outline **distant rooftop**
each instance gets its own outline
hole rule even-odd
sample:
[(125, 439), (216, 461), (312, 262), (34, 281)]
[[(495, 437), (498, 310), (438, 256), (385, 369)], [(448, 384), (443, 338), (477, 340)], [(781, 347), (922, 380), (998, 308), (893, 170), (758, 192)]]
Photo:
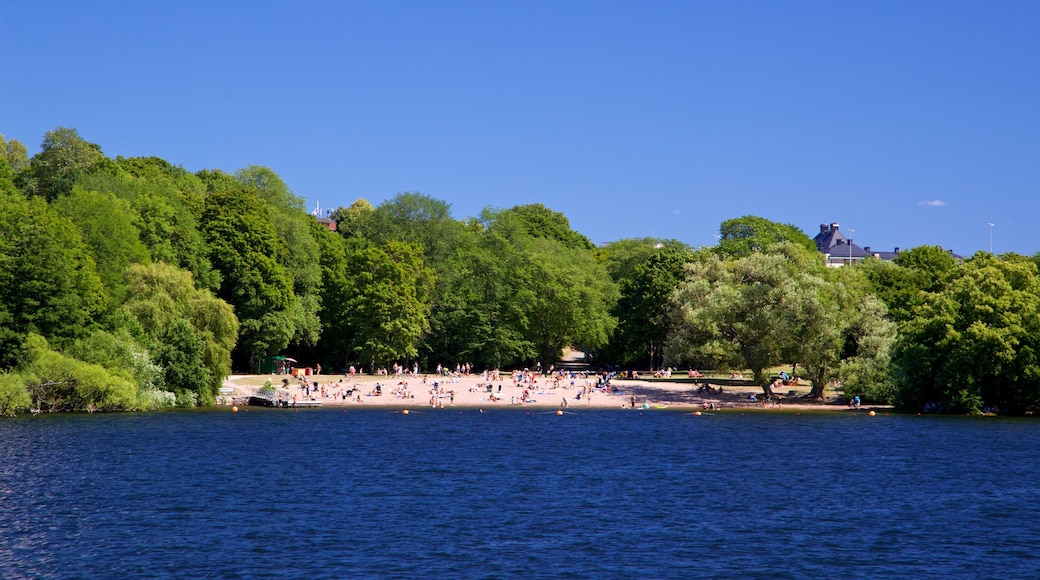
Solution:
[[(845, 236), (837, 222), (828, 223), (821, 224), (819, 233), (813, 238), (818, 250), (826, 256), (827, 267), (837, 267), (861, 261), (867, 258), (874, 258), (886, 261), (892, 261), (900, 254), (900, 247), (895, 247), (893, 251), (877, 251), (868, 246), (859, 246), (854, 243), (852, 238)], [(956, 254), (951, 250), (947, 251), (956, 261), (964, 258)]]

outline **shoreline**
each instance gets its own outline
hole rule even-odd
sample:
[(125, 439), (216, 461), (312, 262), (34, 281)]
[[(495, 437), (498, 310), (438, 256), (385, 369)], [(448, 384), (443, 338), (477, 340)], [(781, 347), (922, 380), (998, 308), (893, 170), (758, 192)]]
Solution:
[[(500, 380), (488, 381), (474, 375), (452, 377), (422, 374), (418, 377), (319, 375), (302, 376), (313, 387), (309, 395), (301, 378), (284, 375), (232, 375), (225, 380), (224, 387), (234, 392), (218, 397), (218, 405), (245, 405), (249, 397), (268, 380), (278, 389), (278, 398), (289, 400), (294, 396), (301, 405), (337, 408), (410, 409), (536, 409), (542, 411), (562, 409), (566, 411), (635, 409), (644, 410), (727, 411), (808, 411), (825, 412), (892, 411), (891, 407), (882, 405), (848, 407), (838, 394), (829, 395), (825, 401), (813, 401), (805, 398), (809, 391), (809, 385), (796, 386), (781, 394), (780, 403), (761, 400), (762, 389), (751, 385), (720, 385), (705, 377), (694, 382), (663, 379), (612, 379), (613, 394), (595, 388), (595, 376), (590, 376), (587, 385), (583, 378), (560, 380), (558, 386), (540, 375), (534, 382), (515, 384), (511, 376), (505, 374)], [(698, 392), (698, 386), (705, 382), (723, 392)], [(381, 395), (374, 395), (376, 383), (380, 385)], [(283, 379), (289, 379), (289, 389), (283, 387)], [(759, 400), (749, 400), (753, 393)], [(526, 390), (527, 400), (522, 402)]]

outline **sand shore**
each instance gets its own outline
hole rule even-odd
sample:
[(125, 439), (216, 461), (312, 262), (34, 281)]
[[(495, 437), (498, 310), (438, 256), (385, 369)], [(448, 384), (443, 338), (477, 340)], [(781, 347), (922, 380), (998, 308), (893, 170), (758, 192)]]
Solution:
[[(672, 379), (611, 380), (611, 393), (596, 389), (596, 376), (590, 376), (587, 383), (582, 377), (555, 381), (539, 375), (533, 382), (517, 383), (507, 374), (492, 382), (477, 375), (452, 377), (421, 375), (417, 377), (316, 375), (301, 378), (279, 375), (231, 375), (223, 385), (234, 393), (220, 398), (223, 404), (241, 404), (268, 380), (279, 389), (279, 398), (300, 401), (321, 401), (323, 407), (409, 409), (452, 408), (493, 409), (500, 408), (571, 409), (682, 409), (695, 410), (714, 409), (851, 411), (837, 393), (830, 394), (824, 402), (807, 399), (809, 386), (793, 387), (783, 393), (781, 403), (761, 401), (761, 389), (752, 385), (734, 385), (728, 380), (721, 393), (697, 391), (704, 381), (716, 389), (721, 385), (707, 378), (696, 382)], [(309, 381), (311, 388), (309, 394), (302, 380)], [(375, 385), (380, 384), (381, 395), (375, 395)], [(749, 400), (751, 394), (758, 395), (759, 401)], [(288, 388), (282, 382), (288, 378)]]

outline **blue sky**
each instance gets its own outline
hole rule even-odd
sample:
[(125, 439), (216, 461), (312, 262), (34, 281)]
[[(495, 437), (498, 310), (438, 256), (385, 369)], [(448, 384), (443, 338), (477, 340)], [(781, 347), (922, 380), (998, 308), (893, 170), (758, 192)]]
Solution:
[(233, 171), (251, 164), (270, 166), (312, 207), (334, 208), (364, 197), (375, 205), (401, 191), (418, 191), (450, 203), (456, 218), (475, 216), (484, 208), (540, 202), (569, 216), (572, 226), (597, 243), (633, 237), (675, 238), (697, 246), (713, 244), (721, 221), (749, 214), (796, 225), (812, 237), (823, 222), (839, 222), (859, 244), (881, 249), (935, 244), (965, 255), (990, 248), (1032, 255), (1040, 247), (1040, 15), (1040, 1), (834, 2), (708, 1), (230, 2), (42, 1), (0, 3), (0, 132), (37, 151), (44, 132), (59, 126), (73, 127), (111, 156), (158, 156), (192, 171), (205, 168)]

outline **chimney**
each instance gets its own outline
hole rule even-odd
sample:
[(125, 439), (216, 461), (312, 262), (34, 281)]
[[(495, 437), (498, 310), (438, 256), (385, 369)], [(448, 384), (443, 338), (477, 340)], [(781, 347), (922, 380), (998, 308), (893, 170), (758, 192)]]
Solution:
[(826, 223), (822, 224), (820, 224), (820, 234), (826, 234), (828, 230), (828, 227)]
[(863, 248), (866, 253), (870, 253), (871, 252), (871, 248), (868, 246), (866, 246)]
[(899, 247), (895, 247), (894, 252), (895, 254), (899, 254), (900, 250), (900, 248)]
[(830, 224), (830, 227), (832, 231), (837, 232), (839, 229), (839, 223), (835, 222), (834, 222)]

